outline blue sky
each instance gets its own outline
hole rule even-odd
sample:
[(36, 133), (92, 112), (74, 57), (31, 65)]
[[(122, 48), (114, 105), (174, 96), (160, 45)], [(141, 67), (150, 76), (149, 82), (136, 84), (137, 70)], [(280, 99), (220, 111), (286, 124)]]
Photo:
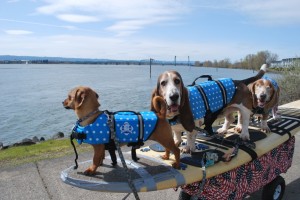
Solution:
[(234, 63), (249, 54), (254, 54), (260, 51), (267, 50), (278, 55), (280, 59), (300, 56), (300, 0), (187, 0), (1, 0), (0, 5), (0, 55), (16, 55), (74, 57), (88, 58), (127, 59), (138, 60), (152, 58), (159, 60), (173, 60), (176, 55), (178, 60), (187, 60), (188, 56), (193, 60), (218, 60), (227, 58)]

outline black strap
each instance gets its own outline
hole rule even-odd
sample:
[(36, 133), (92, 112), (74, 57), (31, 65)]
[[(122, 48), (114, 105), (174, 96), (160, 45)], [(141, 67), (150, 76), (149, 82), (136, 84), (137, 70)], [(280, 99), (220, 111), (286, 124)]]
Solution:
[(75, 154), (75, 164), (74, 169), (77, 169), (78, 168), (78, 164), (77, 160), (78, 158), (78, 154), (75, 146), (73, 141), (74, 137), (73, 139), (73, 132), (70, 136), (70, 141), (73, 147)]
[(213, 139), (209, 141), (211, 142), (215, 142), (215, 143), (230, 147), (234, 147), (238, 144), (239, 149), (241, 149), (250, 155), (252, 160), (254, 160), (258, 157), (256, 152), (251, 148), (243, 144), (241, 144), (238, 142), (236, 142), (224, 139), (213, 138)]
[(139, 137), (138, 138), (140, 142), (143, 142), (144, 134), (144, 124), (143, 119), (141, 113), (138, 112), (137, 114), (138, 118), (139, 128)]
[(223, 100), (223, 106), (224, 108), (227, 104), (227, 93), (225, 88), (223, 84), (221, 84), (223, 83), (217, 80), (215, 80), (215, 81), (219, 87), (221, 91)]
[(196, 87), (202, 97), (203, 101), (204, 101), (205, 107), (207, 111), (210, 110), (208, 99), (203, 89), (200, 85), (196, 85), (195, 87)]
[(71, 136), (72, 134), (73, 139), (75, 139), (82, 140), (87, 138), (87, 134), (83, 133), (79, 133), (73, 130)]
[(206, 78), (209, 80), (207, 81), (212, 81), (212, 79), (211, 75), (202, 75), (198, 77), (193, 81), (194, 82), (190, 85), (187, 86), (192, 86), (196, 85), (196, 81), (200, 78)]

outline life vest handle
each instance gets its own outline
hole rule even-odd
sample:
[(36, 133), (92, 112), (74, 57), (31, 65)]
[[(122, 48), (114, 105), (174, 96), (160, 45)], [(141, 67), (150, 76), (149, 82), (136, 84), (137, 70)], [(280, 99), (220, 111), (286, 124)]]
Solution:
[(197, 80), (200, 78), (206, 78), (209, 80), (207, 81), (212, 81), (212, 76), (210, 75), (202, 75), (196, 78), (195, 79), (191, 85), (187, 85), (190, 86), (194, 86), (195, 85)]

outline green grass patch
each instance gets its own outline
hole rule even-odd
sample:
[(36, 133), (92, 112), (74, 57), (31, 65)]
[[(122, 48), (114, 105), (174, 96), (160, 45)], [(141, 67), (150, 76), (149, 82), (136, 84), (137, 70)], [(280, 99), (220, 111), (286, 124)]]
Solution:
[[(18, 165), (31, 162), (35, 162), (41, 160), (61, 157), (67, 155), (74, 153), (73, 148), (71, 144), (69, 139), (62, 139), (58, 140), (48, 140), (44, 142), (28, 146), (23, 146), (11, 147), (7, 149), (0, 150), (0, 167), (5, 167)], [(78, 152), (79, 153), (85, 152), (92, 149), (91, 146), (86, 144), (78, 145), (76, 141), (74, 141)]]

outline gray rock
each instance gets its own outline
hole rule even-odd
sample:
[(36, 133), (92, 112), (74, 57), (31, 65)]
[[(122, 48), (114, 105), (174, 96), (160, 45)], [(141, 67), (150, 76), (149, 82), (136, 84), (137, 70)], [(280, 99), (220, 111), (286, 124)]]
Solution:
[(57, 133), (52, 136), (52, 139), (55, 139), (64, 138), (64, 133), (60, 132)]
[(13, 146), (19, 146), (28, 145), (37, 144), (31, 140), (32, 139), (26, 138), (21, 141), (21, 142), (13, 144)]
[(32, 141), (36, 143), (39, 142), (39, 138), (38, 140), (37, 136), (34, 136), (32, 139)]

